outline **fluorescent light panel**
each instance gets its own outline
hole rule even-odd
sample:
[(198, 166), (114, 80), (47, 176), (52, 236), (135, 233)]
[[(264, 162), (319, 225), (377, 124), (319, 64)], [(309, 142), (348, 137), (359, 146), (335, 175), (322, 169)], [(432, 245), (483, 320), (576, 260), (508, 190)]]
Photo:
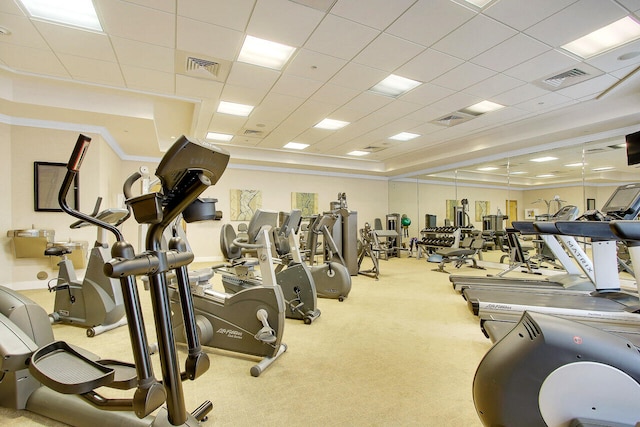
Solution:
[(371, 88), (370, 91), (387, 96), (397, 97), (405, 93), (422, 84), (423, 83), (413, 80), (392, 74)]
[(42, 0), (20, 0), (28, 12), (32, 17), (52, 22), (101, 32), (103, 31), (95, 9), (92, 0), (66, 0), (62, 1)]
[(479, 8), (482, 8), (492, 1), (493, 0), (465, 0), (466, 2), (471, 4)]
[[(582, 162), (578, 162), (580, 163), (573, 163), (563, 165), (566, 167), (579, 167), (583, 166), (583, 164)], [(584, 165), (586, 165), (586, 163), (584, 163)]]
[(461, 111), (466, 112), (471, 114), (478, 115), (504, 108), (504, 106), (490, 101), (485, 100), (473, 105), (466, 108)]
[(225, 134), (212, 132), (208, 132), (206, 136), (206, 139), (212, 140), (225, 141), (231, 141), (234, 135), (229, 134)]
[(535, 158), (530, 160), (530, 161), (535, 162), (544, 162), (556, 160), (558, 159), (556, 157), (548, 156), (544, 156), (546, 157)]
[(302, 150), (308, 147), (310, 145), (308, 144), (301, 143), (295, 142), (288, 142), (283, 148), (299, 150)]
[(488, 167), (483, 167), (476, 169), (479, 171), (491, 171), (496, 170), (499, 168), (491, 166), (486, 166)]
[(407, 141), (416, 138), (420, 136), (419, 134), (410, 133), (406, 132), (402, 132), (395, 135), (388, 138), (388, 139), (402, 141)]
[(514, 172), (509, 172), (509, 175), (520, 175), (525, 174), (528, 172), (522, 171), (512, 171)]
[(603, 167), (594, 168), (591, 170), (597, 172), (602, 171), (606, 171), (615, 169), (614, 167), (610, 166), (605, 166)]
[(349, 124), (349, 122), (341, 121), (327, 118), (323, 120), (314, 126), (314, 127), (322, 129), (336, 130), (341, 128), (344, 127)]
[(281, 70), (291, 57), (295, 51), (294, 47), (289, 46), (250, 36), (246, 36), (242, 48), (238, 57), (238, 61), (277, 70)]
[(364, 156), (369, 154), (369, 152), (357, 150), (355, 150), (348, 153), (347, 153), (348, 155), (357, 156)]
[(562, 48), (579, 56), (585, 59), (620, 46), (636, 39), (640, 38), (640, 24), (632, 18), (628, 16), (611, 24), (601, 28), (587, 35), (567, 44), (563, 45)]
[(552, 174), (541, 174), (543, 175), (538, 175), (535, 177), (540, 178), (548, 178), (556, 176)]
[(239, 116), (245, 116), (243, 117), (249, 116), (254, 107), (249, 105), (239, 104), (230, 102), (220, 101), (217, 112), (227, 114)]

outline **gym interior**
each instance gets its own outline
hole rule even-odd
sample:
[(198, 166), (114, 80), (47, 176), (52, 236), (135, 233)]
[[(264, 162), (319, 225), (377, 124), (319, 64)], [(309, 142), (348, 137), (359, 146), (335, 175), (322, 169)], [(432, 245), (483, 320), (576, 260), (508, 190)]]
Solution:
[[(33, 389), (53, 388), (60, 401), (45, 399), (8, 383), (30, 375), (31, 352), (17, 375), (6, 361), (0, 383), (0, 419), (12, 425), (132, 425), (134, 418), (143, 424), (232, 426), (289, 424), (405, 426), (556, 425), (634, 425), (640, 421), (640, 363), (634, 268), (635, 228), (623, 222), (637, 220), (637, 171), (640, 123), (640, 2), (636, 0), (489, 1), (433, 0), (245, 0), (236, 2), (185, 0), (93, 0), (100, 29), (52, 22), (21, 0), (0, 0), (0, 149), (0, 174), (3, 179), (0, 259), (2, 324), (26, 346), (10, 319), (11, 302), (27, 298), (29, 310), (50, 315), (53, 338), (99, 355), (101, 360), (149, 361), (167, 399), (144, 405), (144, 417), (110, 419), (117, 410), (86, 410), (89, 390), (58, 390), (39, 374)], [(97, 228), (69, 215), (57, 199), (63, 179), (68, 180), (70, 209), (86, 213), (104, 210), (103, 220), (127, 213), (132, 201), (154, 193), (158, 202), (145, 225), (135, 213), (116, 228), (138, 255), (156, 244), (148, 232), (184, 193), (208, 202), (205, 220), (182, 220), (174, 227), (188, 237), (189, 277), (155, 270), (133, 275), (144, 323), (118, 312), (112, 329), (102, 332), (89, 315), (130, 303), (81, 293), (89, 276), (104, 275), (117, 239), (106, 232), (107, 249), (90, 269)], [(524, 300), (482, 299), (475, 309), (464, 285), (451, 287), (458, 276), (548, 281), (566, 274), (573, 280), (560, 286), (575, 297), (598, 292), (624, 294), (622, 314), (604, 328), (586, 314), (540, 308), (517, 284), (498, 284)], [(566, 331), (597, 343), (583, 354), (590, 366), (563, 361), (529, 383), (521, 376), (512, 390), (508, 369), (487, 375), (490, 356), (522, 354), (513, 342), (525, 310), (548, 337)], [(192, 352), (179, 321), (189, 322), (189, 309), (177, 309), (177, 289), (165, 299), (175, 330), (171, 337), (157, 335), (162, 297), (154, 289), (188, 286), (191, 278), (193, 313), (207, 370), (184, 367)], [(560, 253), (545, 251), (553, 244), (537, 229), (527, 234), (518, 226), (578, 219), (600, 224), (571, 234), (591, 262), (583, 265), (558, 226), (553, 242), (562, 241)], [(215, 323), (246, 310), (243, 321), (267, 335), (260, 345), (276, 351), (272, 356), (228, 342), (207, 345), (203, 323), (231, 338), (258, 340), (259, 334)], [(620, 20), (627, 24), (632, 37), (593, 54), (575, 50), (572, 42)], [(282, 65), (257, 65), (242, 55), (246, 39), (257, 38), (293, 47)], [(269, 289), (276, 308), (264, 318), (265, 302), (225, 309), (248, 287)], [(257, 226), (248, 247), (233, 239), (223, 244), (226, 229), (239, 237), (259, 212), (276, 213), (263, 235)], [(162, 170), (179, 162), (180, 172), (207, 175), (202, 188), (192, 194)], [(403, 92), (378, 92), (387, 75), (411, 80)], [(101, 386), (94, 388), (110, 399), (131, 399), (133, 391)], [(130, 344), (132, 325), (146, 332), (147, 352)], [(299, 253), (304, 278), (283, 284)], [(480, 312), (491, 304), (527, 307), (514, 313)], [(220, 111), (220, 103), (254, 108), (242, 115)], [(3, 358), (19, 353), (1, 329)], [(204, 417), (184, 415), (208, 400), (213, 404)], [(338, 120), (343, 128), (326, 129), (315, 127), (324, 119)], [(577, 207), (570, 218), (553, 217), (566, 207)], [(199, 152), (182, 166), (180, 152)], [(112, 290), (120, 294), (120, 276), (113, 275)], [(60, 250), (68, 251), (64, 280)], [(302, 299), (304, 279), (313, 302)], [(578, 278), (588, 281), (587, 289), (573, 287)], [(559, 261), (567, 252), (576, 257), (566, 265)], [(181, 372), (167, 373), (174, 357)], [(332, 296), (340, 276), (344, 292)], [(137, 173), (129, 194), (122, 188)], [(81, 305), (80, 320), (68, 314)], [(154, 255), (181, 251), (162, 247)], [(190, 370), (197, 379), (179, 381)], [(73, 156), (80, 167), (70, 175)], [(539, 362), (534, 356), (520, 370)], [(579, 375), (571, 369), (595, 369)], [(585, 375), (598, 384), (580, 382)]]

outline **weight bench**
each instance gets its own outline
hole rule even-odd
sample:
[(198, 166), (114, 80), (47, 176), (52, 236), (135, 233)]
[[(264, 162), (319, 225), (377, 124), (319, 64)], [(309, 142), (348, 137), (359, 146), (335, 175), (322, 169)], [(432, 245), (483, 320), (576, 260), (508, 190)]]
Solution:
[(459, 268), (468, 262), (472, 263), (471, 268), (484, 269), (484, 267), (478, 265), (475, 257), (483, 248), (485, 243), (483, 238), (466, 237), (460, 244), (460, 248), (444, 248), (436, 251), (437, 254), (443, 257), (437, 268), (432, 270), (449, 274), (451, 274), (444, 269), (445, 263), (453, 263), (456, 268)]

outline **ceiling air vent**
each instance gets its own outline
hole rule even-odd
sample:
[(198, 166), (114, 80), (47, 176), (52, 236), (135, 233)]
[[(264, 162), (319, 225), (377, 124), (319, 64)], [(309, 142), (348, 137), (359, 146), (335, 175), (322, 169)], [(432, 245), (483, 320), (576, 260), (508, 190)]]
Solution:
[(432, 123), (440, 125), (449, 127), (454, 126), (472, 119), (476, 116), (465, 113), (458, 111), (449, 114), (432, 121)]
[(231, 66), (231, 62), (211, 57), (207, 57), (202, 55), (184, 51), (176, 50), (175, 55), (175, 73), (186, 76), (219, 81), (225, 81)]
[(362, 149), (364, 151), (370, 152), (371, 153), (378, 152), (385, 149), (386, 147), (371, 146), (367, 146)]
[(564, 71), (547, 76), (533, 83), (542, 88), (553, 91), (557, 90), (577, 84), (601, 75), (604, 72), (586, 64), (581, 64), (579, 68), (573, 68), (565, 70)]
[(264, 135), (264, 132), (260, 130), (250, 129), (244, 129), (242, 133), (242, 135), (247, 136), (256, 137), (260, 137)]
[(203, 70), (213, 75), (213, 76), (217, 75), (218, 70), (220, 64), (217, 62), (199, 58), (189, 56), (186, 60), (186, 66), (185, 68), (187, 72), (197, 70)]

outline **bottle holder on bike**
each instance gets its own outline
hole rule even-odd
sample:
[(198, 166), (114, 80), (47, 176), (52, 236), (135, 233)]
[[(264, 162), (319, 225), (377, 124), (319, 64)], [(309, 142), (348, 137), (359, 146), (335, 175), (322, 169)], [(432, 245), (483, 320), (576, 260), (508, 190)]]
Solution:
[(58, 392), (65, 394), (79, 394), (86, 393), (96, 388), (109, 385), (114, 381), (115, 373), (114, 369), (91, 360), (82, 355), (62, 341), (54, 341), (33, 353), (29, 367), (30, 373), (42, 384)]

